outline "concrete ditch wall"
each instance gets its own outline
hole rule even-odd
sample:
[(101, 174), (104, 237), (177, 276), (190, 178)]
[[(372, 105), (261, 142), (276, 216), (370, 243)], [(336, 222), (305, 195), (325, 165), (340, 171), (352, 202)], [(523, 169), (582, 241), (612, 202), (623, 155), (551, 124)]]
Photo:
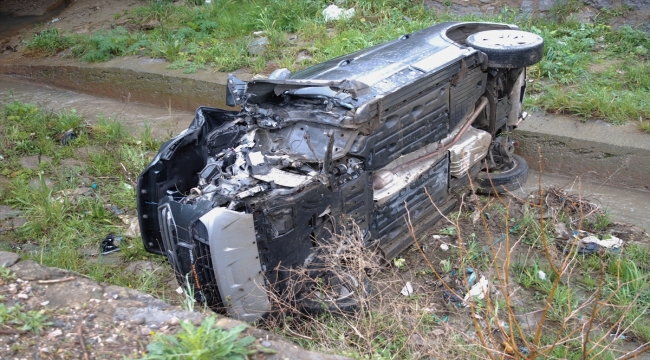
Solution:
[[(83, 63), (73, 60), (51, 59), (30, 59), (27, 63), (21, 58), (0, 62), (0, 74), (15, 79), (58, 87), (101, 97), (107, 97), (124, 101), (148, 104), (165, 108), (169, 107), (194, 112), (198, 106), (207, 106), (225, 107), (225, 86), (227, 74), (206, 71), (195, 74), (184, 74), (179, 71), (171, 71), (164, 68), (169, 64), (155, 59), (128, 57), (114, 59), (103, 63)], [(248, 74), (238, 74), (243, 79), (250, 79)]]

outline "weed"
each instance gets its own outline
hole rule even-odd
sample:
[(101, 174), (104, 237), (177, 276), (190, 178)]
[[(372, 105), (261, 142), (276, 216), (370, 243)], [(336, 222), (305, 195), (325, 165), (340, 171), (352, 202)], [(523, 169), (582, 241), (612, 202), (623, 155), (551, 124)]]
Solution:
[(22, 331), (30, 331), (34, 333), (40, 333), (44, 327), (51, 325), (51, 323), (47, 321), (49, 317), (44, 310), (27, 310), (18, 304), (8, 307), (4, 303), (0, 303), (0, 326), (13, 326)]
[(400, 270), (404, 270), (406, 267), (406, 261), (404, 258), (398, 257), (399, 258), (395, 258), (393, 261), (394, 266)]
[(251, 336), (239, 337), (246, 328), (245, 324), (238, 325), (229, 330), (225, 330), (219, 327), (215, 327), (216, 318), (208, 315), (198, 328), (188, 321), (181, 322), (182, 329), (175, 335), (165, 335), (158, 333), (154, 334), (153, 340), (147, 347), (148, 353), (143, 359), (245, 359), (250, 355), (255, 353), (250, 347), (256, 339)]
[(33, 56), (45, 55), (49, 56), (53, 55), (74, 45), (74, 41), (73, 38), (59, 34), (58, 28), (50, 28), (38, 32), (32, 39), (27, 42), (27, 54)]

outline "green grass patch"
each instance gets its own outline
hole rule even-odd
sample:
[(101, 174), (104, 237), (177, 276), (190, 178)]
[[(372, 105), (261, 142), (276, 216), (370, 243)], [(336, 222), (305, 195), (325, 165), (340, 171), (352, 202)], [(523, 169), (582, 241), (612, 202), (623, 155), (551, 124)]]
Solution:
[[(128, 226), (122, 218), (135, 219), (136, 205), (135, 182), (138, 174), (145, 166), (161, 143), (152, 137), (150, 124), (139, 134), (130, 134), (119, 121), (100, 117), (94, 125), (88, 125), (80, 115), (73, 110), (56, 113), (42, 110), (36, 106), (12, 100), (0, 108), (0, 138), (2, 142), (0, 169), (3, 190), (0, 194), (0, 204), (10, 206), (20, 212), (27, 223), (9, 233), (0, 233), (0, 243), (3, 249), (22, 249), (22, 255), (47, 265), (72, 270), (89, 276), (98, 281), (134, 288), (164, 297), (172, 273), (163, 258), (146, 253), (140, 238), (125, 239), (120, 252), (112, 255), (114, 259), (109, 261), (98, 254), (101, 242), (108, 233), (124, 234)], [(158, 270), (140, 272), (124, 271), (131, 261), (146, 260), (162, 265)], [(20, 162), (29, 157), (35, 162), (41, 160), (36, 170), (23, 167)], [(76, 138), (63, 144), (64, 134), (74, 131)]]
[[(105, 61), (115, 56), (142, 55), (165, 59), (171, 63), (169, 67), (190, 73), (209, 68), (226, 72), (246, 68), (253, 72), (266, 72), (270, 69), (285, 67), (293, 71), (419, 30), (433, 24), (449, 20), (506, 22), (518, 24), (522, 29), (539, 34), (546, 40), (545, 56), (538, 65), (531, 67), (529, 77), (536, 80), (529, 89), (533, 107), (548, 111), (578, 115), (583, 119), (602, 118), (613, 123), (638, 122), (640, 129), (647, 132), (650, 115), (650, 93), (647, 59), (650, 54), (650, 38), (647, 33), (625, 26), (615, 30), (608, 25), (612, 19), (626, 16), (627, 10), (623, 8), (603, 11), (592, 24), (579, 21), (574, 16), (582, 7), (581, 2), (571, 1), (556, 6), (549, 17), (531, 17), (506, 7), (497, 15), (478, 16), (474, 15), (459, 16), (414, 4), (393, 0), (378, 2), (339, 2), (341, 7), (355, 7), (356, 13), (352, 19), (325, 23), (321, 12), (329, 3), (325, 1), (265, 0), (242, 2), (216, 0), (209, 4), (199, 1), (185, 1), (181, 4), (165, 1), (153, 1), (123, 15), (127, 20), (125, 26), (85, 35), (60, 33), (56, 28), (42, 30), (27, 42), (28, 54), (49, 56), (70, 48), (69, 55), (90, 62)], [(263, 53), (249, 54), (248, 46), (256, 38), (255, 31), (269, 40)], [(310, 55), (298, 60), (298, 53)]]

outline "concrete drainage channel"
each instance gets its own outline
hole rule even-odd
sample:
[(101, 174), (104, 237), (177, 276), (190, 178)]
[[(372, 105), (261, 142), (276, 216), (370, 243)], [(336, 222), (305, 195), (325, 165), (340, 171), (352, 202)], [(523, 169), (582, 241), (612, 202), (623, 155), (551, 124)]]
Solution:
[[(157, 135), (176, 133), (184, 129), (191, 120), (191, 114), (200, 105), (225, 107), (225, 83), (227, 74), (204, 71), (196, 74), (186, 74), (165, 69), (166, 63), (146, 58), (125, 57), (98, 64), (88, 64), (32, 60), (29, 65), (13, 61), (0, 64), (0, 92), (7, 93), (13, 88), (15, 97), (42, 104), (51, 109), (75, 107), (87, 116), (102, 113), (106, 116), (119, 116), (130, 126), (139, 127), (147, 119), (153, 123)], [(642, 133), (632, 124), (617, 126), (601, 121), (583, 123), (573, 118), (533, 113), (513, 135), (520, 145), (518, 151), (528, 162), (532, 169), (539, 169), (540, 159), (542, 172), (578, 179), (582, 182), (596, 184), (597, 193), (608, 187), (625, 188), (630, 200), (624, 200), (629, 211), (620, 214), (647, 213), (650, 200), (650, 135)], [(631, 221), (647, 229), (650, 225), (641, 215)], [(49, 85), (87, 94), (83, 95), (42, 87)], [(14, 80), (38, 83), (42, 86), (18, 84)], [(243, 80), (250, 80), (250, 74), (236, 73)], [(617, 208), (616, 201), (607, 201), (607, 207)], [(531, 176), (529, 182), (536, 182), (536, 176)]]

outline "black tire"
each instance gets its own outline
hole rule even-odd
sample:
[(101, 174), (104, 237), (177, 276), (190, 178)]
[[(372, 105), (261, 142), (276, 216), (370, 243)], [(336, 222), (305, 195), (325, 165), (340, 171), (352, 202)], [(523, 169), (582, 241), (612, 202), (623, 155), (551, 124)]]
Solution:
[(488, 56), (488, 67), (497, 68), (519, 68), (531, 66), (539, 62), (543, 58), (544, 45), (544, 41), (539, 35), (519, 30), (489, 30), (471, 34), (466, 41), (467, 45), (483, 52)]
[(527, 162), (521, 157), (517, 155), (512, 155), (513, 159), (513, 165), (508, 169), (497, 172), (491, 173), (483, 171), (479, 172), (477, 179), (477, 192), (484, 194), (493, 194), (497, 193), (501, 194), (517, 190), (523, 186), (527, 181), (529, 168)]

